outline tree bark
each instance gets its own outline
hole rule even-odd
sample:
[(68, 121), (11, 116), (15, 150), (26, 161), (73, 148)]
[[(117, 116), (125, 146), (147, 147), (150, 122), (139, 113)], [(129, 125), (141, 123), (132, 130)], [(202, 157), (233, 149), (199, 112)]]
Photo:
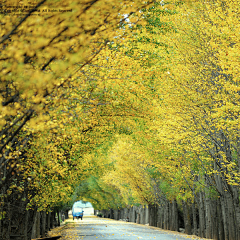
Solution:
[(211, 208), (211, 202), (209, 198), (210, 197), (205, 196), (205, 205), (206, 213), (205, 211), (206, 217), (206, 238), (211, 239), (212, 239), (212, 223)]
[(164, 229), (169, 230), (169, 206), (168, 201), (165, 202), (164, 211)]
[(41, 233), (42, 237), (46, 237), (46, 213), (44, 210), (42, 213), (42, 222)]
[(196, 213), (195, 202), (192, 203), (192, 208), (193, 222), (193, 235), (197, 235), (197, 218)]
[(60, 226), (60, 215), (58, 210), (57, 213), (57, 226)]
[(185, 233), (191, 235), (192, 231), (191, 226), (191, 221), (190, 212), (189, 205), (184, 201), (182, 201), (183, 211), (184, 221), (185, 229)]
[(218, 226), (218, 230), (219, 240), (224, 240), (224, 227), (222, 214), (221, 205), (220, 199), (218, 199), (217, 202), (217, 214)]
[(36, 227), (36, 238), (39, 238), (40, 236), (40, 219), (41, 215), (40, 212), (37, 212)]
[(199, 237), (201, 237), (205, 238), (206, 234), (205, 236), (205, 211), (203, 197), (203, 193), (201, 192), (197, 195), (199, 196), (198, 200), (199, 210), (198, 208), (199, 212), (199, 234), (198, 232)]
[(214, 199), (212, 199), (211, 202), (211, 217), (212, 221), (211, 219), (212, 225), (212, 238), (218, 240), (219, 240), (219, 231), (218, 226), (219, 228), (218, 221), (217, 208), (218, 201)]
[(158, 214), (157, 227), (162, 228), (163, 230), (163, 225), (164, 219), (163, 221), (164, 217), (164, 209), (162, 205), (158, 206)]
[(172, 207), (172, 211), (173, 225), (172, 230), (175, 231), (179, 231), (179, 223), (178, 212), (178, 208), (176, 200), (173, 200)]
[(25, 219), (24, 230), (24, 240), (28, 240), (28, 231), (29, 221), (28, 223), (29, 217), (29, 211), (26, 211)]
[(48, 212), (47, 217), (47, 231), (51, 230), (50, 229), (51, 221), (51, 212)]

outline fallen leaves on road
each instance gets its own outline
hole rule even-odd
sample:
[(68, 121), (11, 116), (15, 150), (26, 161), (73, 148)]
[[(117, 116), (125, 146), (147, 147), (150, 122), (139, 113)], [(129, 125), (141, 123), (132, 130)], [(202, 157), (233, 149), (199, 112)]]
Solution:
[[(57, 236), (61, 235), (62, 237), (61, 236), (60, 240), (70, 239), (74, 240), (76, 235), (74, 235), (74, 232), (75, 224), (73, 223), (66, 222), (63, 226), (57, 227), (48, 232), (48, 236), (50, 237)], [(67, 238), (64, 237), (68, 236), (67, 237)]]

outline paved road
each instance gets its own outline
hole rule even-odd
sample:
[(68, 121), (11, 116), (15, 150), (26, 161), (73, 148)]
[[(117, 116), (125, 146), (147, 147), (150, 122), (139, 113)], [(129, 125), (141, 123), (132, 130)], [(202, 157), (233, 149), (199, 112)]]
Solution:
[(186, 239), (193, 238), (192, 236), (186, 235), (180, 233), (162, 230), (161, 229), (138, 224), (112, 220), (108, 219), (97, 218), (91, 217), (86, 217), (82, 220), (75, 220), (75, 227), (64, 234), (64, 239), (71, 239), (78, 240), (82, 239), (87, 240), (105, 240), (109, 239), (114, 240), (138, 240), (136, 239), (151, 240), (155, 239), (164, 240), (182, 240)]

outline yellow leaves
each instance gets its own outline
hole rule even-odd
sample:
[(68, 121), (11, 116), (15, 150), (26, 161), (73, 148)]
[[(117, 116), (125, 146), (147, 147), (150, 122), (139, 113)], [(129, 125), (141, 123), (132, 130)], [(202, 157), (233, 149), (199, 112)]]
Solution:
[[(119, 140), (113, 146), (110, 152), (108, 157), (110, 161), (114, 162), (114, 169), (106, 174), (103, 178), (104, 182), (108, 184), (113, 186), (121, 192), (121, 195), (124, 201), (127, 203), (129, 197), (134, 197), (136, 202), (138, 201), (142, 202), (144, 198), (144, 194), (148, 193), (150, 199), (151, 198), (150, 191), (148, 184), (150, 184), (150, 180), (145, 170), (148, 166), (149, 159), (147, 157), (140, 147), (133, 143), (128, 137), (124, 136), (119, 136)], [(131, 189), (131, 192), (128, 190)]]
[(49, 40), (45, 38), (41, 37), (40, 36), (37, 40), (36, 38), (35, 46), (33, 46), (37, 49), (39, 49), (48, 44)]

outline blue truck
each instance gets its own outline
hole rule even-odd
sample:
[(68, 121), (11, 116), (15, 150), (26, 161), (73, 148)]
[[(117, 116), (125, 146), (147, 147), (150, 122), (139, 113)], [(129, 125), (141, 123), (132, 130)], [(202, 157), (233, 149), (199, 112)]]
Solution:
[(74, 221), (74, 218), (78, 218), (77, 219), (81, 218), (82, 221), (83, 215), (83, 211), (84, 213), (82, 206), (81, 208), (81, 203), (79, 202), (75, 202), (73, 205), (72, 209), (72, 213), (73, 219)]

